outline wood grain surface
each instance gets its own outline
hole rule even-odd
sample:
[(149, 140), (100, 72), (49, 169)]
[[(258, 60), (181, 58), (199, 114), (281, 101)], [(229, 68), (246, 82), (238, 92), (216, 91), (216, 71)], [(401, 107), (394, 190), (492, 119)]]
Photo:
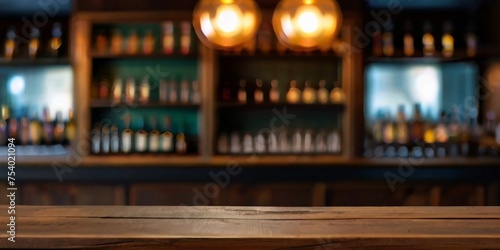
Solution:
[[(267, 207), (186, 207), (92, 206), (51, 207), (47, 206), (18, 206), (16, 213), (16, 243), (9, 242), (6, 235), (0, 239), (0, 248), (57, 249), (368, 249), (500, 249), (500, 207), (319, 207), (307, 208)], [(8, 221), (7, 215), (1, 215), (1, 221)]]

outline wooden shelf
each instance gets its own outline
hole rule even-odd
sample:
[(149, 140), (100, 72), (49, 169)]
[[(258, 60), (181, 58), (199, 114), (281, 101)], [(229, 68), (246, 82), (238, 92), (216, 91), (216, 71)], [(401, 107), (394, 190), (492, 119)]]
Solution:
[(224, 103), (219, 103), (217, 106), (220, 108), (259, 108), (282, 107), (284, 106), (294, 108), (301, 108), (324, 109), (342, 109), (344, 108), (344, 104), (334, 104), (330, 103), (324, 104), (316, 103), (312, 104), (298, 103), (300, 104), (280, 103), (248, 103), (244, 104), (232, 102), (226, 103), (222, 102)]
[(237, 60), (246, 59), (272, 59), (276, 60), (285, 59), (299, 59), (301, 60), (309, 58), (322, 59), (341, 59), (343, 56), (332, 52), (324, 53), (319, 51), (305, 52), (294, 52), (288, 51), (284, 53), (280, 53), (277, 51), (272, 51), (268, 53), (260, 52), (262, 51), (257, 51), (253, 54), (249, 54), (248, 52), (244, 52), (238, 53), (230, 51), (219, 51), (218, 54), (221, 59), (233, 59)]
[(157, 102), (139, 103), (137, 102), (131, 103), (121, 102), (117, 103), (110, 100), (91, 100), (90, 103), (90, 107), (93, 108), (106, 108), (119, 107), (142, 108), (176, 108), (195, 109), (199, 109), (200, 105), (199, 104), (183, 103), (177, 103), (173, 104), (169, 103)]
[(121, 59), (177, 59), (197, 59), (199, 55), (199, 54), (195, 53), (187, 54), (187, 55), (179, 53), (175, 53), (170, 55), (163, 54), (163, 53), (143, 54), (139, 53), (137, 54), (113, 54), (109, 53), (91, 52), (91, 57), (94, 59), (108, 60)]
[(135, 167), (133, 166), (142, 167), (148, 166), (151, 167), (169, 167), (176, 166), (195, 167), (207, 164), (200, 155), (174, 155), (176, 154), (168, 155), (169, 154), (162, 155), (146, 154), (148, 155), (136, 154), (131, 154), (129, 155), (94, 155), (88, 156), (83, 160), (82, 165), (87, 166), (98, 166), (121, 167)]
[(69, 65), (71, 61), (67, 58), (38, 58), (34, 59), (24, 58), (15, 58), (11, 60), (9, 60), (5, 58), (0, 58), (0, 66), (8, 67), (9, 66), (38, 66), (59, 65)]

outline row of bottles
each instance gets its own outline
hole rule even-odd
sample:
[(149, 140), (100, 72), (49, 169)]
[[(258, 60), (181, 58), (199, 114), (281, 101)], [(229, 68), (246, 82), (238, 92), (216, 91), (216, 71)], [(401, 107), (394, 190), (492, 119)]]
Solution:
[[(383, 32), (376, 32), (373, 37), (373, 55), (378, 57), (382, 56), (391, 57), (395, 55), (393, 28), (393, 24), (391, 22)], [(438, 52), (436, 48), (438, 44), (437, 38), (434, 38), (432, 24), (429, 22), (425, 22), (423, 26), (423, 35), (421, 39), (421, 43), (423, 50), (423, 55), (428, 57), (437, 56)], [(453, 26), (452, 22), (448, 21), (443, 24), (443, 32), (440, 43), (442, 48), (441, 55), (446, 58), (452, 58), (455, 52), (455, 39), (453, 35)], [(418, 39), (414, 38), (413, 31), (413, 27), (411, 22), (407, 22), (405, 25), (405, 33), (403, 37), (404, 56), (411, 57), (415, 55), (415, 44)], [(477, 35), (469, 29), (465, 34), (466, 54), (469, 57), (474, 57), (477, 52)]]
[(115, 124), (108, 125), (104, 124), (102, 125), (98, 123), (94, 125), (91, 134), (91, 149), (94, 154), (111, 154), (121, 153), (126, 154), (134, 152), (137, 153), (170, 153), (185, 154), (188, 150), (188, 143), (185, 134), (181, 132), (174, 136), (171, 127), (172, 121), (170, 117), (166, 116), (163, 120), (163, 128), (157, 128), (157, 122), (156, 117), (152, 117), (148, 131), (144, 125), (144, 119), (140, 120), (142, 124), (137, 131), (133, 131), (130, 127), (131, 116), (127, 114), (124, 119), (124, 129), (119, 132), (119, 127)]
[[(144, 103), (149, 103), (151, 100), (152, 86), (149, 77), (145, 76), (138, 85), (133, 77), (128, 78), (125, 82), (120, 78), (115, 79), (112, 84), (106, 78), (100, 81), (97, 87), (97, 95), (99, 99), (104, 100), (110, 99), (114, 102), (124, 102), (131, 103), (135, 102)], [(158, 100), (163, 103), (168, 103), (173, 104), (177, 103), (188, 104), (198, 104), (201, 102), (201, 98), (199, 82), (196, 80), (190, 82), (184, 78), (179, 84), (176, 80), (169, 81), (163, 80), (159, 82)]]
[[(270, 88), (268, 92), (264, 90), (264, 81), (258, 78), (255, 82), (255, 86), (251, 86), (244, 80), (239, 80), (239, 88), (236, 94), (236, 98), (233, 95), (229, 83), (226, 83), (222, 88), (221, 98), (223, 102), (230, 102), (236, 99), (239, 104), (247, 104), (253, 96), (253, 102), (258, 104), (267, 102), (274, 103), (279, 103), (286, 99), (286, 103), (295, 104), (303, 103), (306, 104), (312, 104), (316, 103), (325, 104), (331, 103), (336, 104), (341, 104), (345, 102), (345, 94), (339, 86), (338, 82), (335, 82), (332, 90), (326, 89), (326, 80), (321, 80), (319, 83), (319, 89), (314, 87), (311, 81), (305, 81), (305, 86), (303, 90), (298, 87), (298, 83), (295, 79), (290, 82), (289, 87), (285, 95), (281, 94), (278, 80), (272, 80), (270, 83)], [(249, 88), (253, 87), (253, 94), (251, 89)]]
[[(16, 33), (16, 28), (12, 27), (8, 29), (6, 36), (5, 44), (4, 48), (5, 58), (9, 60), (15, 57), (19, 54), (24, 54), (25, 52), (20, 51), (19, 43), (26, 43), (29, 56), (32, 60), (39, 56), (40, 48), (44, 48), (45, 44), (41, 41), (40, 36), (40, 29), (36, 27), (32, 27), (30, 30), (29, 37), (25, 37), (21, 36)], [(52, 36), (47, 42), (46, 46), (49, 53), (52, 57), (56, 57), (60, 56), (60, 50), (62, 43), (62, 31), (60, 23), (54, 23), (52, 27)]]
[(405, 117), (404, 105), (400, 106), (395, 120), (392, 120), (389, 111), (385, 115), (385, 119), (381, 113), (371, 129), (371, 141), (368, 146), (367, 156), (384, 157), (405, 157), (409, 156), (420, 157), (470, 156), (475, 155), (482, 154), (481, 150), (480, 139), (488, 134), (492, 137), (496, 137), (497, 142), (500, 146), (500, 124), (496, 125), (494, 121), (486, 122), (490, 125), (485, 128), (481, 128), (477, 123), (477, 119), (461, 113), (458, 109), (454, 109), (450, 115), (443, 111), (440, 115), (440, 119), (436, 124), (429, 120), (424, 120), (419, 104), (415, 104), (413, 117), (410, 121)]
[[(136, 29), (131, 28), (126, 36), (126, 38), (119, 29), (112, 30), (110, 38), (103, 29), (97, 34), (95, 42), (95, 51), (99, 53), (108, 53), (116, 55), (126, 54), (131, 55), (140, 54), (144, 54), (148, 55), (156, 53), (156, 50), (158, 42), (151, 29), (146, 30), (141, 36)], [(180, 28), (180, 34), (175, 34), (175, 23), (171, 21), (167, 21), (162, 24), (161, 50), (164, 55), (172, 55), (178, 46), (180, 49), (180, 53), (186, 55), (192, 53), (191, 49), (192, 45), (192, 37), (191, 33), (192, 27), (190, 22), (182, 22), (179, 24)], [(180, 46), (176, 45), (175, 35), (180, 35)]]
[(68, 116), (68, 120), (63, 120), (62, 112), (58, 111), (54, 120), (52, 119), (48, 108), (43, 108), (43, 118), (40, 120), (35, 113), (29, 117), (25, 115), (19, 116), (11, 116), (9, 108), (6, 106), (2, 106), (1, 110), (0, 125), (0, 145), (7, 145), (7, 138), (14, 138), (17, 145), (40, 145), (69, 144), (74, 141), (76, 126), (73, 115), (73, 113), (70, 109)]
[(267, 134), (261, 133), (254, 134), (248, 133), (231, 132), (230, 134), (224, 132), (219, 135), (218, 142), (218, 153), (221, 154), (305, 154), (340, 154), (342, 150), (341, 141), (341, 134), (339, 130), (325, 131), (327, 130), (321, 130), (315, 133), (313, 129), (307, 129), (303, 130), (297, 129), (292, 133), (285, 130), (278, 132), (271, 132)]

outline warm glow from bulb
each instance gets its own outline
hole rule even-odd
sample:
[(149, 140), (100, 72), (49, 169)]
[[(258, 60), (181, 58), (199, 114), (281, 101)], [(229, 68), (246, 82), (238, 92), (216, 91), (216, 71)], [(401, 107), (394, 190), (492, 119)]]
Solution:
[(318, 13), (317, 8), (315, 8), (311, 6), (304, 6), (297, 11), (297, 25), (300, 31), (306, 34), (312, 34), (316, 32), (320, 29), (320, 13)]
[(232, 35), (240, 30), (242, 25), (242, 18), (243, 20), (242, 14), (240, 10), (237, 6), (230, 4), (232, 5), (223, 5), (218, 8), (215, 20), (216, 27), (221, 31), (228, 34)]

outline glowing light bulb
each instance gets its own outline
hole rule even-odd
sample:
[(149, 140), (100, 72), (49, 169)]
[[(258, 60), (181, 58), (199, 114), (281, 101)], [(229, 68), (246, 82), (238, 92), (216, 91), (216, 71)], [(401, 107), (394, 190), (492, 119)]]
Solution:
[(297, 20), (297, 25), (300, 30), (301, 31), (307, 34), (311, 34), (316, 32), (319, 30), (320, 26), (320, 18), (317, 12), (316, 10), (315, 12), (313, 8), (308, 8), (301, 11), (298, 11)]
[(217, 11), (216, 17), (215, 19), (215, 23), (219, 29), (223, 32), (228, 33), (236, 33), (240, 28), (241, 30), (242, 18), (242, 14), (238, 7), (234, 5), (222, 5)]
[(20, 76), (15, 76), (10, 79), (10, 91), (13, 95), (17, 95), (21, 94), (24, 90), (25, 86), (25, 81), (24, 77)]

